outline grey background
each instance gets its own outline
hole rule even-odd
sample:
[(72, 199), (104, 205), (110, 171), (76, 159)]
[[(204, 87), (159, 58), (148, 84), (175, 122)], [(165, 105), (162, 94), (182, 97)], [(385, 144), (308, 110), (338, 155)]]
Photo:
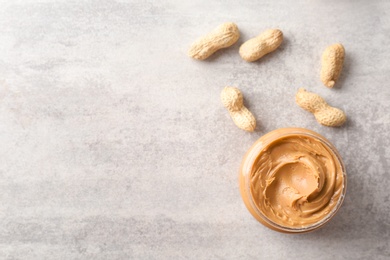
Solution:
[[(390, 1), (186, 1), (1, 1), (0, 14), (0, 259), (340, 259), (388, 259), (390, 255), (390, 204), (389, 200), (390, 132), (390, 38)], [(274, 129), (288, 126), (304, 127), (318, 132), (332, 141), (343, 157), (348, 171), (348, 190), (344, 204), (336, 217), (323, 229), (305, 235), (287, 235), (268, 230), (251, 217), (240, 198), (237, 179), (239, 166), (246, 151), (260, 136)], [(200, 36), (226, 21), (238, 23), (242, 38), (233, 47), (219, 52), (206, 61), (196, 61), (185, 56), (189, 45)], [(299, 86), (320, 94), (331, 104), (344, 110), (348, 116), (348, 124), (339, 128), (329, 128), (319, 125), (311, 114), (302, 110), (295, 104), (294, 96)], [(244, 132), (235, 126), (219, 100), (220, 92), (225, 85), (238, 86), (244, 94), (246, 104), (259, 120), (256, 133)], [(239, 44), (264, 30), (277, 27), (284, 31), (285, 41), (279, 50), (254, 63), (244, 62), (238, 54)], [(326, 45), (343, 42), (347, 53), (343, 72), (336, 89), (326, 89), (319, 80), (320, 56)]]

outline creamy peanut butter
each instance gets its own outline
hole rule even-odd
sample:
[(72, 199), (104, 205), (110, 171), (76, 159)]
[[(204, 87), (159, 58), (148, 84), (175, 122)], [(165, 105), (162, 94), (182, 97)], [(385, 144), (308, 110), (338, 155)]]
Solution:
[[(240, 176), (241, 190), (245, 203), (253, 215), (263, 223), (268, 222), (289, 228), (304, 228), (319, 223), (337, 210), (343, 194), (345, 192), (344, 169), (336, 150), (327, 140), (316, 133), (305, 129), (295, 128), (285, 128), (276, 130), (262, 137), (247, 154), (244, 160)], [(257, 216), (259, 211), (261, 216)]]

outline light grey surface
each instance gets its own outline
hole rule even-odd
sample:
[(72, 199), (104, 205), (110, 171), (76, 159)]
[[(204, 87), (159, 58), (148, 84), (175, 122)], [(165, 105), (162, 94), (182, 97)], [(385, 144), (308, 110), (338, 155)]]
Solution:
[[(390, 255), (390, 171), (390, 51), (390, 2), (385, 1), (185, 1), (2, 1), (0, 12), (0, 259), (388, 259)], [(301, 235), (287, 235), (268, 230), (251, 217), (241, 200), (238, 189), (237, 175), (242, 156), (255, 140), (268, 131), (287, 126), (305, 127), (317, 131), (332, 141), (343, 157), (348, 171), (348, 192), (343, 206), (336, 217), (325, 227), (317, 232)], [(237, 23), (242, 35), (238, 43), (202, 62), (189, 59), (185, 54), (192, 41), (227, 20)], [(318, 125), (312, 115), (300, 109), (294, 102), (295, 92), (302, 86), (321, 95), (333, 105), (347, 111), (348, 123), (340, 128), (328, 128)], [(225, 85), (237, 86), (243, 91), (246, 103), (259, 121), (256, 133), (244, 132), (235, 126), (219, 100), (220, 92)], [(285, 41), (279, 50), (254, 63), (244, 62), (238, 54), (239, 44), (264, 30), (278, 26), (284, 33)], [(335, 89), (326, 89), (319, 80), (320, 56), (326, 46), (336, 42), (344, 43), (347, 53), (342, 78)]]

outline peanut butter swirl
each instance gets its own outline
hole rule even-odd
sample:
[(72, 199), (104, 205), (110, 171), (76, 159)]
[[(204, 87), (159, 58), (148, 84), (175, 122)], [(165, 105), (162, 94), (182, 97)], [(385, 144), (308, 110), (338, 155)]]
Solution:
[(343, 190), (343, 170), (340, 162), (333, 151), (320, 140), (313, 136), (308, 135), (292, 134), (272, 141), (264, 144), (265, 146), (259, 154), (250, 173), (250, 192), (256, 207), (271, 221), (282, 226), (293, 228), (302, 228), (317, 223), (326, 217), (337, 205)]

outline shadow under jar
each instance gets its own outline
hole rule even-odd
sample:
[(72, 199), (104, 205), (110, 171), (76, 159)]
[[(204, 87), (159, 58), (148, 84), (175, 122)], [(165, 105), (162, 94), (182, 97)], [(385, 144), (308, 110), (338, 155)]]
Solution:
[(261, 137), (248, 151), (243, 160), (239, 174), (240, 191), (244, 202), (249, 211), (259, 222), (276, 231), (288, 233), (301, 233), (316, 230), (328, 222), (336, 213), (343, 202), (346, 190), (346, 174), (344, 165), (340, 156), (336, 149), (327, 139), (315, 132), (302, 128), (283, 128), (272, 131)]

